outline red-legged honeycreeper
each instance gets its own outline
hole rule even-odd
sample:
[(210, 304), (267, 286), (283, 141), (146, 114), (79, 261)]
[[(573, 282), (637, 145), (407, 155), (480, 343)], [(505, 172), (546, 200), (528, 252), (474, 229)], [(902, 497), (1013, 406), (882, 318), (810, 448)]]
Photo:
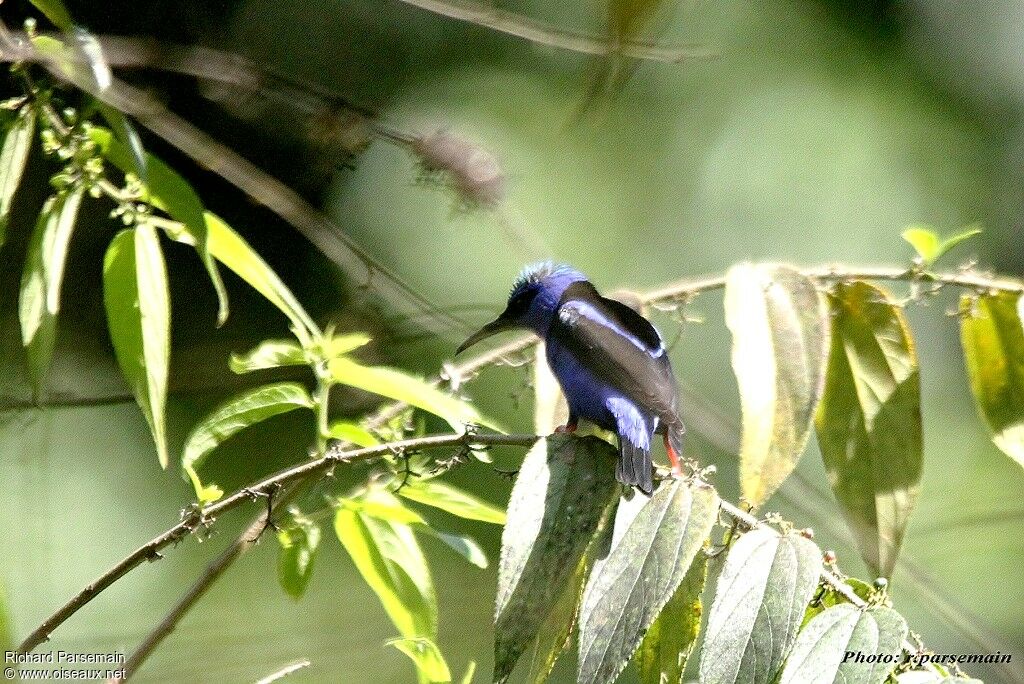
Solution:
[(544, 264), (527, 268), (514, 283), (504, 313), (463, 342), (457, 353), (496, 333), (517, 328), (530, 329), (545, 341), (547, 360), (566, 397), (569, 408), (568, 424), (559, 430), (574, 431), (580, 418), (619, 435), (619, 458), (615, 475), (622, 484), (635, 485), (648, 496), (653, 492), (651, 450), (653, 434), (661, 434), (674, 470), (679, 473), (685, 428), (677, 412), (678, 394), (674, 374), (661, 336), (649, 321), (625, 304), (601, 296), (583, 274), (565, 265)]

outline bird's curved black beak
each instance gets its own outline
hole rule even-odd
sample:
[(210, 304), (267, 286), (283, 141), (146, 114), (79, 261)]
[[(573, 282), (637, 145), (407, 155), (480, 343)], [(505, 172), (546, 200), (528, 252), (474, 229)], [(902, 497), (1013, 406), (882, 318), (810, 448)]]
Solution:
[(499, 333), (516, 327), (514, 322), (502, 315), (495, 320), (485, 325), (461, 344), (456, 351), (456, 356), (475, 344), (487, 338)]

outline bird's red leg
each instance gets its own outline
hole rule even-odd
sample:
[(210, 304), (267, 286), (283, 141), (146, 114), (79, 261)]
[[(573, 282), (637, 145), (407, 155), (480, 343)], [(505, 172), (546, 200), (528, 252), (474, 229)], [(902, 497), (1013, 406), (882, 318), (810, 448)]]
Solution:
[(563, 426), (559, 426), (555, 428), (555, 433), (561, 434), (562, 433), (574, 433), (577, 429), (577, 420), (571, 417), (568, 423)]
[(681, 476), (683, 472), (679, 454), (672, 447), (667, 433), (663, 436), (665, 448), (672, 466), (672, 471), (674, 475)]

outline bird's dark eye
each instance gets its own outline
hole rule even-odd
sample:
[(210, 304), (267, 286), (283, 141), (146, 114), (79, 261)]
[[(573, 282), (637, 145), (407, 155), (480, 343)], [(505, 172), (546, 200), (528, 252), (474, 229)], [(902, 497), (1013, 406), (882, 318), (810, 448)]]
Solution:
[(535, 289), (529, 289), (515, 295), (508, 303), (508, 308), (510, 312), (519, 313), (525, 312), (535, 298), (538, 291)]

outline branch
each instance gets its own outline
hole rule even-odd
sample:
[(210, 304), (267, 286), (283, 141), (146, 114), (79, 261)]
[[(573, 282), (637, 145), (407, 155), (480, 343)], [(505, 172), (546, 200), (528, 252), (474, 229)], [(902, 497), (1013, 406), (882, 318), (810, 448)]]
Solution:
[[(278, 472), (203, 509), (195, 509), (186, 513), (180, 522), (137, 549), (101, 575), (40, 625), (17, 648), (20, 653), (29, 652), (48, 639), (52, 632), (116, 581), (144, 562), (161, 559), (161, 550), (179, 541), (200, 528), (208, 529), (220, 515), (262, 496), (267, 496), (289, 484), (304, 481), (315, 475), (323, 473), (338, 465), (370, 460), (393, 452), (429, 449), (458, 445), (467, 446), (475, 445), (488, 446), (506, 445), (513, 446), (530, 446), (538, 439), (535, 435), (470, 434), (466, 433), (429, 436), (397, 441), (377, 446), (350, 450), (331, 449), (325, 456)], [(223, 556), (219, 560), (227, 560), (224, 569), (233, 561)]]

